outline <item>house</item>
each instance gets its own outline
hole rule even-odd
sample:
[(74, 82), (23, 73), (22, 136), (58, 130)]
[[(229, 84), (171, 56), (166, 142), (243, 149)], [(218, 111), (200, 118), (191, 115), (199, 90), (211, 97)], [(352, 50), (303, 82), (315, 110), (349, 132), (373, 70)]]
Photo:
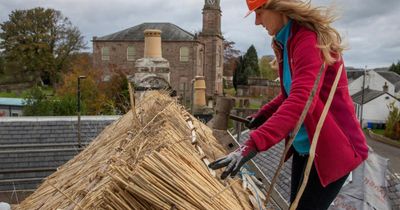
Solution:
[(191, 98), (192, 81), (196, 75), (205, 76), (207, 90), (206, 93), (209, 99), (215, 95), (222, 95), (223, 91), (223, 37), (221, 31), (221, 15), (220, 0), (206, 1), (203, 8), (203, 24), (202, 31), (198, 34), (193, 34), (172, 23), (143, 23), (124, 30), (100, 37), (93, 37), (93, 63), (95, 68), (103, 71), (105, 75), (109, 75), (116, 70), (122, 71), (130, 75), (134, 75), (135, 71), (135, 61), (143, 57), (144, 53), (144, 30), (149, 29), (156, 29), (161, 30), (162, 50), (162, 57), (169, 61), (171, 74), (170, 75), (171, 87), (180, 95), (184, 97)]
[(397, 98), (400, 98), (400, 76), (394, 72), (389, 71), (380, 69), (369, 70), (365, 71), (365, 79), (364, 76), (364, 71), (355, 69), (351, 69), (347, 71), (347, 74), (349, 82), (349, 86), (350, 96), (362, 90), (364, 84), (364, 88), (368, 88), (374, 90), (378, 90), (383, 91), (387, 85), (387, 92)]
[(400, 107), (400, 101), (395, 97), (391, 94), (387, 92), (367, 88), (363, 91), (360, 91), (352, 95), (352, 98), (355, 106), (356, 114), (358, 119), (363, 119), (363, 127), (371, 126), (375, 124), (379, 125), (380, 124), (385, 124), (387, 118), (389, 114), (388, 104), (393, 103), (398, 107)]
[(0, 98), (0, 117), (6, 117), (10, 116), (15, 117), (24, 115), (23, 114), (23, 103), (24, 99), (18, 98)]

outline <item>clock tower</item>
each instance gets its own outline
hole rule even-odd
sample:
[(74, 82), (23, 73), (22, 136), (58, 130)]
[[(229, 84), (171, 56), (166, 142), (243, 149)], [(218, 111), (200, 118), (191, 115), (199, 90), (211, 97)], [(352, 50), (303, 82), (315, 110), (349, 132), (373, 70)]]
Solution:
[(220, 0), (206, 0), (203, 9), (203, 26), (202, 30), (199, 35), (199, 40), (203, 43), (205, 48), (204, 59), (204, 68), (203, 70), (206, 82), (206, 89), (207, 99), (217, 95), (222, 95), (223, 91), (223, 49), (223, 39), (221, 31), (221, 15)]
[(203, 31), (201, 32), (205, 33), (217, 35), (221, 35), (221, 17), (220, 0), (205, 0), (205, 4), (203, 10)]

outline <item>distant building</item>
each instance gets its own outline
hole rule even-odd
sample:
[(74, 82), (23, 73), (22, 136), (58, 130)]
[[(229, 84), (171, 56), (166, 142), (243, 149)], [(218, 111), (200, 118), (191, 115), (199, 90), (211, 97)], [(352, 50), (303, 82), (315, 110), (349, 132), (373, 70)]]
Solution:
[(246, 97), (263, 97), (265, 101), (266, 100), (269, 101), (276, 97), (280, 92), (281, 90), (279, 81), (272, 81), (267, 79), (255, 77), (249, 77), (248, 80), (247, 85), (238, 85), (237, 88), (237, 96)]
[(100, 69), (108, 75), (114, 70), (121, 70), (130, 75), (135, 73), (134, 65), (136, 60), (142, 58), (144, 54), (144, 37), (143, 32), (147, 29), (157, 29), (162, 31), (161, 35), (162, 43), (162, 57), (169, 61), (171, 75), (170, 79), (172, 88), (177, 91), (177, 94), (191, 99), (192, 86), (191, 82), (197, 74), (205, 76), (207, 89), (206, 93), (209, 99), (215, 95), (221, 95), (223, 91), (223, 39), (221, 31), (221, 17), (220, 0), (215, 0), (211, 1), (205, 0), (203, 11), (203, 26), (202, 31), (198, 34), (193, 34), (171, 23), (143, 23), (135, 26), (115, 33), (100, 37), (93, 37), (93, 61), (95, 68)]
[[(400, 75), (394, 72), (382, 70), (367, 70), (365, 73), (365, 81), (364, 88), (368, 88), (372, 90), (385, 91), (397, 98), (400, 98)], [(347, 73), (349, 81), (349, 86), (350, 96), (362, 90), (363, 89), (364, 71), (354, 70), (349, 70)], [(384, 90), (384, 85), (388, 86), (386, 90)]]
[(23, 103), (24, 99), (18, 98), (0, 98), (0, 117), (13, 117), (22, 116), (23, 114)]
[[(395, 97), (387, 92), (382, 91), (374, 90), (368, 88), (364, 90), (364, 93), (360, 91), (352, 95), (352, 98), (355, 106), (356, 114), (358, 119), (363, 118), (363, 127), (367, 127), (373, 124), (378, 124), (382, 125), (385, 124), (389, 113), (388, 105), (393, 102), (394, 102), (397, 107), (400, 107), (400, 101)], [(361, 108), (362, 103), (363, 107)], [(362, 108), (362, 113), (361, 111)]]

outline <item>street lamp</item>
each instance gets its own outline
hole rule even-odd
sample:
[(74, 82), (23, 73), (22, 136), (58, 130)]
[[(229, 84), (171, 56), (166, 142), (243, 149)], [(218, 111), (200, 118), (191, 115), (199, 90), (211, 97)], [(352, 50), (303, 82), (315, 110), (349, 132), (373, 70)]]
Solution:
[(80, 124), (80, 120), (81, 116), (80, 118), (81, 113), (80, 106), (81, 97), (80, 90), (80, 81), (81, 79), (85, 79), (87, 77), (86, 76), (82, 76), (82, 75), (77, 78), (78, 85), (77, 88), (77, 108), (78, 122), (78, 126), (77, 124), (78, 130), (78, 147), (82, 147), (81, 142), (81, 133), (80, 128), (81, 128)]

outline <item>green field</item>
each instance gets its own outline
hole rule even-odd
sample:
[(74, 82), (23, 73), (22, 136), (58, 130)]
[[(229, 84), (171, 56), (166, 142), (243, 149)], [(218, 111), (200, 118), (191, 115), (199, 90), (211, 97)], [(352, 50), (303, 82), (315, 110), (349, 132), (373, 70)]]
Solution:
[[(7, 98), (24, 98), (28, 96), (31, 89), (28, 89), (21, 92), (16, 91), (6, 92), (0, 92), (0, 97)], [(49, 87), (44, 87), (42, 89), (47, 96), (55, 94), (53, 88)]]

